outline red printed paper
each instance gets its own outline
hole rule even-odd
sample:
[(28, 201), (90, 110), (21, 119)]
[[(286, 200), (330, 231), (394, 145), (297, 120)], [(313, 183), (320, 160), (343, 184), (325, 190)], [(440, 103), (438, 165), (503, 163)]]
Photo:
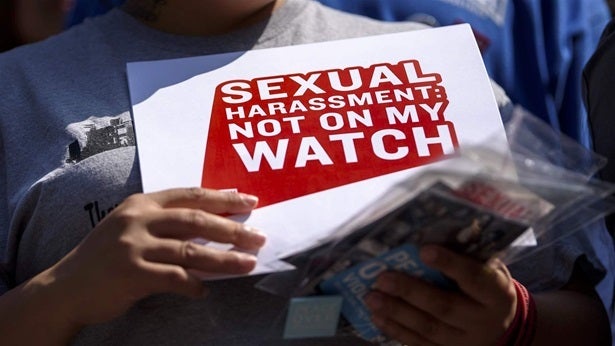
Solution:
[(444, 156), (453, 154), (458, 145), (454, 124), (445, 117), (449, 101), (439, 73), (424, 73), (418, 60), (408, 60), (393, 64), (375, 64), (368, 67), (354, 67), (289, 75), (266, 76), (249, 80), (229, 80), (216, 87), (203, 167), (202, 187), (222, 189), (235, 189), (260, 196), (260, 207), (371, 178), (427, 164)]

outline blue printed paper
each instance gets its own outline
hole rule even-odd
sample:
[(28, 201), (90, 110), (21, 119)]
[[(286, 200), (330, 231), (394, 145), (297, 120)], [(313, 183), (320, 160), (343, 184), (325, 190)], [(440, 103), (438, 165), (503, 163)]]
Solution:
[(410, 275), (418, 277), (442, 287), (450, 287), (451, 282), (439, 272), (427, 267), (420, 261), (417, 248), (410, 244), (405, 244), (370, 260), (365, 261), (337, 274), (321, 283), (320, 288), (326, 294), (341, 294), (344, 299), (341, 313), (352, 325), (360, 336), (368, 340), (377, 340), (382, 337), (380, 331), (371, 323), (369, 310), (365, 304), (363, 298), (372, 288), (379, 274), (387, 270), (394, 270), (404, 272)]

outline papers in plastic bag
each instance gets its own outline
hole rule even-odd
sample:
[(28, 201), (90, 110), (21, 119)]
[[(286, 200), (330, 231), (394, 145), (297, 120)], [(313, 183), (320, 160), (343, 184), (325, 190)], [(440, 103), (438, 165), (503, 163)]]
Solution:
[(509, 264), (553, 243), (559, 239), (577, 231), (615, 209), (615, 204), (609, 197), (615, 190), (613, 185), (592, 179), (592, 175), (604, 164), (604, 159), (554, 131), (522, 109), (517, 107), (507, 125), (508, 143), (489, 142), (484, 145), (464, 149), (457, 158), (448, 160), (438, 168), (413, 177), (384, 192), (378, 201), (348, 221), (318, 247), (287, 259), (298, 268), (293, 274), (270, 274), (256, 286), (261, 289), (287, 296), (303, 296), (342, 295), (342, 313), (337, 334), (354, 334), (379, 344), (392, 343), (373, 326), (363, 298), (371, 289), (378, 275), (386, 270), (400, 271), (421, 278), (445, 289), (456, 289), (455, 283), (421, 263), (417, 249), (426, 244), (438, 244), (480, 261), (496, 257)]

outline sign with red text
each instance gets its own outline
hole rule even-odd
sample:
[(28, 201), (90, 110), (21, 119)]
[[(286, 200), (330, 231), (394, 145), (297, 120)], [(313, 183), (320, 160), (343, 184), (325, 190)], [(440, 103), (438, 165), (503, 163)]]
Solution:
[(183, 186), (195, 186), (239, 191), (259, 196), (259, 207), (244, 220), (270, 234), (264, 257), (268, 261), (312, 245), (378, 198), (379, 194), (397, 182), (455, 154), (457, 148), (477, 143), (504, 133), (493, 91), (469, 25), (448, 27), (286, 47), (171, 60), (129, 63), (128, 73), (141, 174), (145, 192)]
[(436, 73), (423, 73), (419, 60), (408, 60), (396, 64), (382, 63), (365, 67), (353, 67), (286, 75), (266, 76), (249, 80), (233, 80), (222, 83), (216, 88), (206, 147), (221, 147), (227, 150), (206, 151), (201, 186), (221, 189), (233, 188), (259, 195), (260, 207), (328, 189), (427, 164), (445, 155), (453, 155), (458, 144), (454, 124), (446, 119), (445, 112), (448, 102), (441, 76)]

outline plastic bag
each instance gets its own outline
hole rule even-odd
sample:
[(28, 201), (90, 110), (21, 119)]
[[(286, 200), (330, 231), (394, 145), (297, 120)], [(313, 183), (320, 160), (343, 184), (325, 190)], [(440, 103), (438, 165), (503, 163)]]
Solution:
[(353, 334), (378, 344), (392, 344), (370, 322), (369, 313), (362, 299), (375, 281), (378, 274), (386, 270), (399, 270), (448, 289), (456, 289), (454, 282), (422, 264), (418, 257), (418, 248), (425, 244), (439, 244), (482, 261), (496, 256), (510, 264), (584, 227), (614, 210), (615, 204), (608, 196), (615, 192), (614, 185), (592, 179), (593, 174), (605, 164), (605, 160), (568, 138), (556, 132), (521, 108), (515, 108), (513, 115), (506, 124), (508, 143), (489, 141), (483, 145), (463, 149), (457, 158), (447, 160), (438, 165), (438, 170), (431, 170), (402, 182), (383, 194), (378, 201), (349, 220), (318, 247), (292, 257), (287, 260), (297, 267), (295, 271), (268, 275), (256, 285), (259, 289), (289, 297), (329, 295), (343, 296), (342, 318), (337, 328), (337, 335)]

